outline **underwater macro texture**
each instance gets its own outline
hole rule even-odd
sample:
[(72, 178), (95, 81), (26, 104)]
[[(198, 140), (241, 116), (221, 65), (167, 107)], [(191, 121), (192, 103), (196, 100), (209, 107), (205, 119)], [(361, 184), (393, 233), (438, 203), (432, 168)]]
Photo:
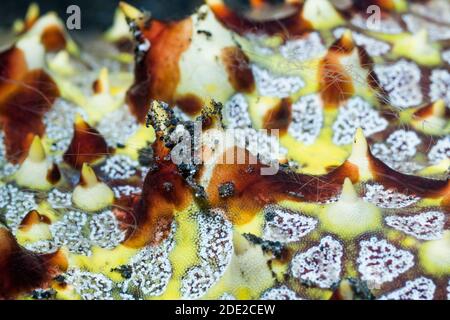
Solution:
[[(30, 6), (25, 17), (16, 21), (0, 47), (0, 299), (73, 299), (96, 300), (179, 299), (263, 299), (270, 300), (349, 299), (450, 300), (450, 50), (450, 1), (363, 0), (296, 0), (276, 1), (254, 0), (244, 8), (223, 0), (207, 0), (187, 17), (159, 20), (146, 10), (121, 1), (110, 28), (102, 35), (74, 39), (66, 29), (66, 22), (53, 12), (41, 12), (37, 5)], [(184, 149), (177, 148), (183, 137), (197, 139), (197, 123), (202, 137)], [(193, 156), (181, 164), (174, 160), (174, 151)], [(277, 171), (261, 174), (276, 165)], [(238, 155), (245, 155), (246, 161), (238, 162)]]

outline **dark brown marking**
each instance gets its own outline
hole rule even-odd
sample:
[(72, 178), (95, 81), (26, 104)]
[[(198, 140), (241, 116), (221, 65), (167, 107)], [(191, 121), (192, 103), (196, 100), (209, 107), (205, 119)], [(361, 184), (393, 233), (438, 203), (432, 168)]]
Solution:
[(201, 111), (203, 106), (203, 102), (200, 98), (193, 94), (185, 94), (185, 95), (177, 97), (176, 100), (175, 104), (183, 111), (187, 114), (193, 116), (198, 115)]
[(251, 93), (255, 88), (255, 82), (248, 57), (245, 54), (239, 47), (227, 47), (222, 49), (221, 58), (224, 64), (226, 70), (228, 74), (228, 78), (231, 84), (236, 91), (240, 92)]
[(45, 215), (41, 215), (38, 211), (34, 210), (32, 210), (23, 218), (20, 224), (19, 229), (23, 231), (28, 231), (33, 225), (37, 224), (42, 223), (50, 225), (51, 223), (50, 219), (46, 216)]
[(58, 166), (55, 164), (53, 164), (51, 168), (48, 170), (47, 175), (47, 181), (48, 181), (53, 185), (57, 184), (60, 181), (61, 177), (61, 173)]
[(291, 122), (292, 116), (292, 102), (290, 98), (283, 98), (277, 106), (272, 109), (268, 111), (264, 117), (263, 126), (264, 129), (279, 129), (281, 135), (285, 134)]
[(193, 27), (191, 17), (180, 21), (167, 23), (154, 20), (151, 21), (142, 28), (143, 37), (152, 43), (150, 48), (141, 59), (136, 62), (135, 73), (135, 81), (127, 93), (127, 101), (133, 114), (135, 115), (139, 122), (144, 123), (148, 111), (152, 100), (159, 100), (172, 104), (175, 92), (180, 80), (179, 60), (183, 52), (185, 52), (191, 43), (192, 31)]
[(68, 266), (67, 260), (64, 254), (59, 250), (51, 254), (37, 254), (20, 247), (12, 234), (7, 229), (0, 227), (0, 299), (11, 299), (16, 297), (21, 294), (29, 292), (36, 288), (45, 288), (53, 277), (66, 270)]
[(80, 169), (84, 163), (92, 163), (111, 153), (113, 150), (107, 146), (106, 142), (102, 135), (94, 128), (88, 125), (85, 121), (80, 120), (75, 122), (74, 127), (74, 135), (68, 148), (63, 157), (64, 161), (73, 167), (73, 168)]
[(370, 163), (369, 161), (371, 170), (375, 177), (375, 180), (379, 182), (387, 188), (393, 188), (402, 193), (417, 195), (421, 197), (433, 198), (448, 197), (450, 193), (450, 184), (449, 180), (438, 180), (430, 179), (418, 176), (409, 175), (398, 172), (394, 170), (375, 157), (369, 152)]
[(256, 21), (255, 19), (251, 19), (238, 14), (221, 2), (210, 6), (218, 20), (222, 22), (223, 25), (237, 33), (242, 35), (243, 34), (256, 31), (268, 35), (278, 35), (286, 39), (293, 36), (302, 34), (307, 31), (312, 30), (312, 26), (307, 20), (302, 17), (302, 4), (291, 4), (295, 10), (292, 10), (290, 15), (281, 19), (268, 19), (265, 21)]
[(9, 161), (13, 163), (20, 163), (26, 156), (33, 137), (36, 135), (42, 136), (46, 130), (43, 121), (44, 114), (51, 108), (56, 98), (60, 95), (56, 84), (49, 75), (42, 70), (35, 70), (29, 71), (25, 59), (23, 52), (19, 49), (14, 47), (0, 54), (0, 125), (4, 131), (5, 137), (6, 156)]

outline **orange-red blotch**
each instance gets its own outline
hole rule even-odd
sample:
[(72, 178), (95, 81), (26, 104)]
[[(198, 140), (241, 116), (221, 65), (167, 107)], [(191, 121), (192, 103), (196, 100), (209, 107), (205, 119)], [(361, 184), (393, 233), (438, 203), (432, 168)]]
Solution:
[(161, 22), (156, 20), (152, 20), (147, 23), (142, 24), (141, 30), (142, 34), (140, 41), (149, 41), (151, 45), (148, 51), (144, 52), (141, 58), (138, 53), (135, 69), (135, 80), (133, 84), (127, 92), (127, 102), (130, 107), (132, 112), (141, 123), (144, 122), (152, 100), (158, 100), (173, 104), (175, 97), (175, 92), (180, 80), (179, 60), (183, 52), (187, 50), (190, 44), (193, 30), (192, 21), (191, 17), (183, 20), (174, 22)]
[(44, 46), (47, 52), (54, 52), (62, 50), (66, 47), (66, 39), (64, 34), (60, 27), (56, 25), (52, 25), (54, 26), (49, 26), (43, 30), (41, 37), (41, 42)]
[[(445, 212), (450, 213), (450, 192), (445, 196), (444, 197), (441, 202), (441, 206)], [(449, 229), (450, 227), (450, 219), (447, 219), (447, 220), (446, 224), (445, 229)]]
[(434, 116), (441, 117), (446, 119), (450, 119), (450, 108), (446, 108), (445, 105), (445, 101), (440, 100), (442, 101), (438, 101), (429, 103), (418, 109), (414, 112), (413, 117), (414, 120), (425, 120)]
[[(245, 150), (247, 164), (237, 164), (237, 158), (234, 164), (217, 164), (213, 170), (209, 184), (206, 190), (211, 206), (223, 208), (232, 222), (236, 224), (245, 224), (252, 220), (255, 215), (268, 204), (273, 204), (283, 200), (304, 201), (310, 202), (325, 201), (330, 199), (338, 194), (346, 177), (357, 181), (357, 169), (352, 165), (347, 163), (323, 176), (311, 176), (280, 169), (275, 175), (261, 175), (261, 169), (265, 166), (253, 159), (250, 153)], [(225, 197), (220, 194), (219, 188), (225, 184), (233, 184), (233, 192)], [(242, 151), (235, 147), (234, 153), (235, 157)]]
[(13, 163), (20, 163), (26, 155), (34, 135), (42, 136), (46, 130), (43, 121), (44, 114), (51, 108), (56, 98), (60, 95), (56, 84), (48, 74), (42, 70), (38, 69), (34, 70), (28, 70), (24, 54), (20, 49), (13, 47), (1, 53), (0, 54), (0, 125), (4, 131), (5, 137), (6, 156), (9, 161)]
[(48, 254), (38, 254), (27, 250), (19, 246), (14, 237), (7, 229), (0, 227), (0, 299), (9, 299), (14, 298), (21, 294), (27, 293), (36, 288), (45, 288), (51, 279), (67, 269), (68, 262), (63, 252), (59, 250), (54, 253)]
[(101, 134), (94, 128), (93, 128), (80, 117), (78, 117), (74, 125), (74, 134), (71, 142), (63, 157), (64, 161), (74, 168), (79, 169), (82, 167), (83, 163), (87, 163), (91, 164), (113, 152), (112, 148), (108, 147), (107, 143)]
[(23, 51), (14, 46), (0, 53), (0, 82), (0, 101), (4, 101), (17, 87), (17, 83), (25, 76), (28, 71), (27, 65)]
[(413, 113), (414, 118), (419, 119), (425, 119), (433, 115), (433, 103), (430, 103), (423, 107), (422, 107)]
[(104, 91), (104, 89), (102, 85), (100, 80), (98, 79), (94, 81), (92, 85), (92, 89), (93, 93), (98, 94)]
[(326, 55), (322, 59), (319, 64), (318, 72), (320, 93), (323, 101), (326, 108), (334, 108), (339, 106), (343, 102), (350, 98), (355, 92), (351, 75), (347, 71), (345, 67), (341, 64), (340, 59), (350, 54), (355, 47), (352, 41), (344, 35), (344, 36), (337, 40), (329, 49)]
[(174, 217), (176, 212), (185, 208), (194, 200), (190, 188), (174, 163), (168, 158), (169, 150), (165, 147), (163, 142), (158, 138), (153, 145), (156, 167), (147, 174), (144, 183), (141, 198), (135, 206), (133, 212), (133, 216), (134, 227), (129, 228), (128, 236), (124, 244), (129, 247), (138, 248), (148, 245), (156, 245), (166, 238), (169, 234)]

